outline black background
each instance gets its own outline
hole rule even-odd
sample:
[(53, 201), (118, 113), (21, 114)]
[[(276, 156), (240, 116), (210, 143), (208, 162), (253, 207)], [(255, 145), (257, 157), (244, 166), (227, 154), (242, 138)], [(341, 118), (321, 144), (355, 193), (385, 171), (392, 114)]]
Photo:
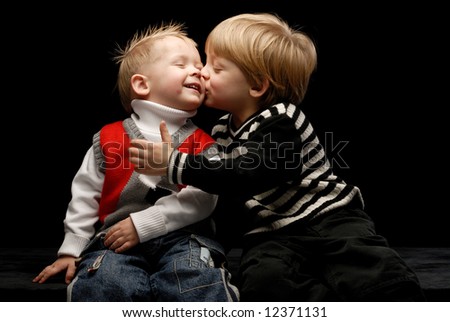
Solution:
[[(3, 140), (4, 216), (1, 237), (1, 247), (58, 247), (62, 241), (65, 211), (70, 198), (70, 185), (95, 132), (104, 124), (126, 117), (114, 88), (118, 67), (110, 60), (116, 43), (123, 45), (135, 32), (153, 24), (171, 20), (185, 22), (189, 33), (198, 43), (202, 54), (204, 40), (211, 29), (220, 21), (234, 14), (245, 12), (272, 12), (278, 14), (293, 26), (302, 27), (315, 40), (318, 51), (318, 68), (312, 79), (303, 108), (333, 156), (333, 146), (347, 142), (342, 150), (336, 151), (345, 163), (334, 164), (337, 174), (361, 188), (368, 212), (374, 219), (379, 232), (387, 237), (393, 246), (450, 246), (448, 228), (448, 179), (446, 122), (445, 113), (449, 103), (443, 99), (448, 83), (444, 65), (447, 58), (443, 50), (448, 37), (444, 33), (442, 9), (427, 3), (427, 8), (420, 4), (394, 8), (387, 4), (329, 4), (324, 1), (247, 1), (176, 2), (129, 1), (119, 4), (87, 4), (63, 2), (59, 5), (32, 4), (3, 11), (2, 34), (4, 136)], [(218, 112), (202, 106), (194, 120), (208, 131), (218, 116)]]

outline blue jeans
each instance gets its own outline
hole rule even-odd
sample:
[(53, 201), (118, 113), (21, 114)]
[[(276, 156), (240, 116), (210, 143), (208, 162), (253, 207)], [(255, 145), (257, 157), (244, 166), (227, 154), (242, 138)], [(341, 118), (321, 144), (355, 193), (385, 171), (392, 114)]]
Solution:
[(206, 301), (210, 302), (229, 301), (238, 301), (239, 295), (237, 288), (230, 284), (231, 275), (224, 267), (226, 259), (222, 246), (212, 239), (182, 231), (177, 231), (136, 246), (134, 250), (119, 254), (104, 247), (102, 238), (84, 254), (77, 270), (77, 275), (69, 286), (67, 291), (68, 301), (98, 301), (102, 302), (149, 301)]

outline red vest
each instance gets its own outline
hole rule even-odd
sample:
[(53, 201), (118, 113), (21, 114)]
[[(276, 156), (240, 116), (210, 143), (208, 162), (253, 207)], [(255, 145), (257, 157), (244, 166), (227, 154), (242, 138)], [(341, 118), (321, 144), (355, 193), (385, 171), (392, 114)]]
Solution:
[[(129, 154), (128, 149), (130, 145), (130, 139), (123, 126), (123, 121), (119, 121), (105, 125), (100, 131), (100, 143), (104, 162), (105, 176), (99, 208), (99, 218), (102, 224), (107, 215), (115, 211), (122, 191), (127, 184), (134, 170), (134, 166), (129, 160)], [(177, 148), (180, 152), (192, 154), (198, 154), (215, 141), (204, 131), (194, 126), (193, 131)]]

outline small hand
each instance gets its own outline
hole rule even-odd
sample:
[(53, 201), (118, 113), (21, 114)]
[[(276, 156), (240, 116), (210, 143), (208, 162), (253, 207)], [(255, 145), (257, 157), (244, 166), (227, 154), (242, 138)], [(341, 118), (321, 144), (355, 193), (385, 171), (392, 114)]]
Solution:
[(69, 284), (73, 278), (75, 274), (76, 268), (75, 262), (76, 258), (72, 256), (66, 256), (62, 255), (53, 264), (49, 265), (42, 270), (32, 281), (39, 283), (43, 283), (50, 278), (65, 270), (66, 270), (65, 281), (66, 284)]
[(162, 142), (158, 143), (140, 139), (135, 139), (130, 142), (131, 146), (129, 149), (129, 159), (131, 163), (135, 165), (135, 172), (153, 176), (164, 176), (167, 172), (167, 168), (170, 156), (173, 150), (171, 136), (167, 128), (165, 121), (161, 121), (160, 128)]
[(104, 245), (117, 253), (121, 253), (130, 249), (139, 243), (139, 237), (130, 216), (114, 225), (107, 233), (104, 240)]

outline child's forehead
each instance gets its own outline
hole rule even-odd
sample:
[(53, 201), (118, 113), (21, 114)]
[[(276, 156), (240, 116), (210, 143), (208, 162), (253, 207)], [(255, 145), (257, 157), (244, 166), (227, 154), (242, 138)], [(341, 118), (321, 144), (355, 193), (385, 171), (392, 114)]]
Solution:
[(223, 60), (225, 60), (225, 58), (219, 55), (212, 51), (206, 51), (206, 57), (207, 61), (215, 62), (219, 62)]
[(192, 56), (190, 55), (200, 56), (198, 49), (194, 44), (177, 37), (166, 38), (160, 39), (153, 43), (152, 48), (150, 48), (150, 52), (153, 52), (158, 55), (162, 54), (165, 55), (187, 55)]
[(182, 38), (170, 36), (154, 40), (150, 47), (147, 48), (146, 53), (146, 62), (142, 64), (149, 66), (155, 64), (161, 63), (162, 61), (172, 63), (180, 61), (185, 62), (192, 62), (196, 64), (203, 64), (201, 58), (200, 53), (197, 48), (192, 42), (186, 41)]
[(213, 56), (207, 55), (206, 59), (206, 63), (207, 63), (216, 67), (225, 67), (233, 65), (237, 65), (236, 64), (234, 61), (223, 56), (217, 55), (211, 55)]

